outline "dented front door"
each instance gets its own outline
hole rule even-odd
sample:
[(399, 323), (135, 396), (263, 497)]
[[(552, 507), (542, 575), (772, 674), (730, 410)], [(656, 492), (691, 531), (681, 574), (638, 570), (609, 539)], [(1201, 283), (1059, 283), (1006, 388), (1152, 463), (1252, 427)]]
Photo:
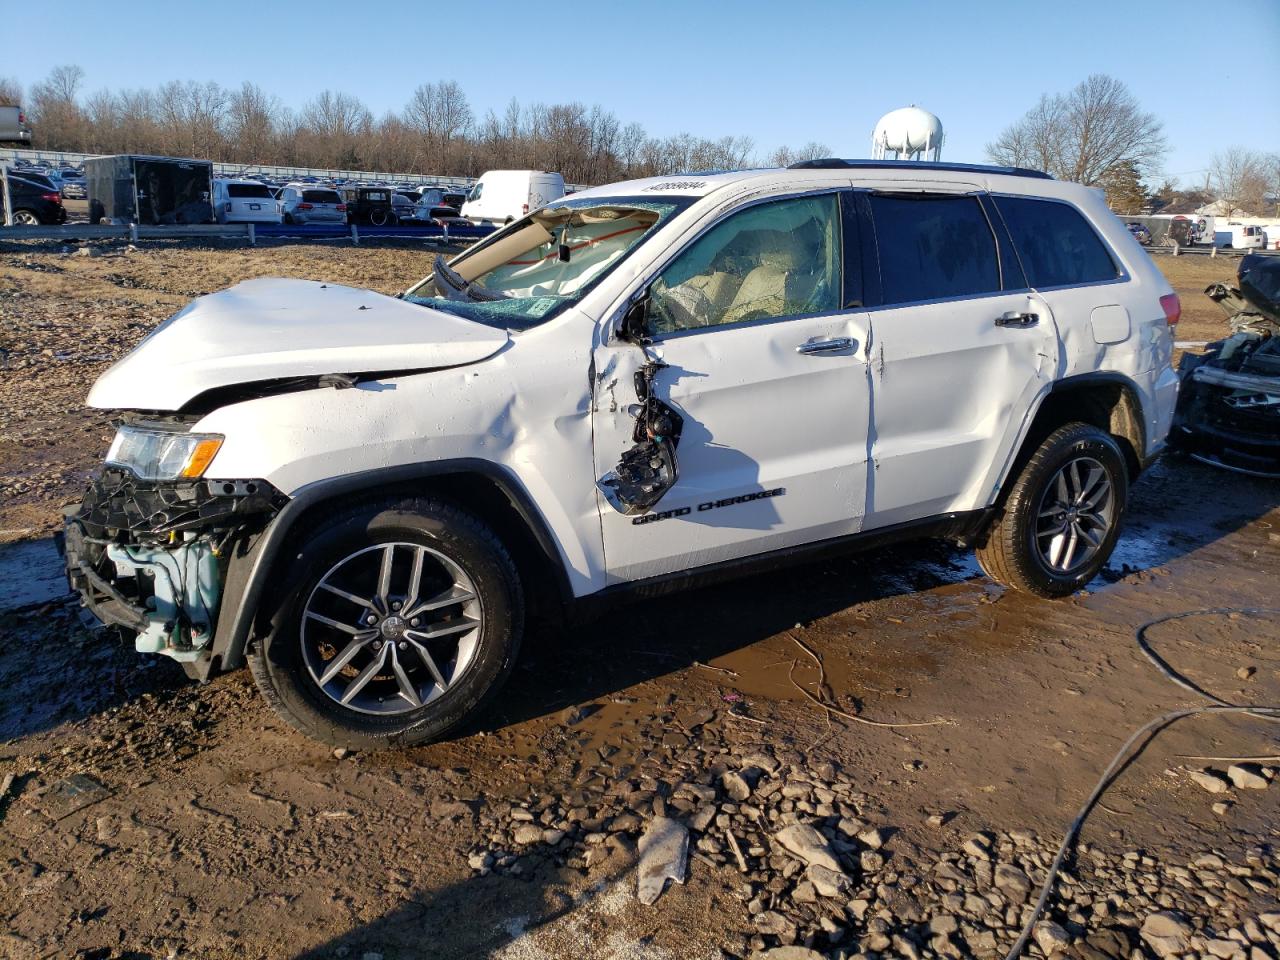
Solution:
[[(865, 353), (867, 314), (852, 313), (722, 328), (657, 340), (646, 348), (649, 356), (661, 362), (650, 389), (683, 420), (674, 453), (679, 479), (649, 510), (626, 516), (600, 497), (606, 565), (611, 580), (636, 580), (860, 531), (865, 507), (869, 394)], [(624, 452), (633, 448), (636, 404), (632, 378), (649, 360), (639, 346), (616, 342), (598, 349), (594, 415), (594, 434), (597, 477), (608, 477)]]

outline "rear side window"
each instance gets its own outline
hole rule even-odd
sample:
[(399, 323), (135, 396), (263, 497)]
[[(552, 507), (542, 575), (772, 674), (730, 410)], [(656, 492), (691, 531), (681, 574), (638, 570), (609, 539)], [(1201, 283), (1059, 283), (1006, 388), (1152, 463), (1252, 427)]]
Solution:
[(1082, 215), (1070, 205), (1060, 202), (1020, 197), (998, 196), (995, 200), (1012, 237), (1030, 285), (1037, 288), (1093, 283), (1113, 280), (1120, 276), (1119, 268), (1101, 239)]
[(228, 197), (235, 198), (272, 199), (270, 191), (265, 185), (257, 184), (227, 184)]
[(336, 191), (318, 190), (305, 190), (302, 195), (304, 201), (314, 203), (329, 203), (336, 204), (342, 202), (341, 198)]
[(976, 196), (909, 195), (880, 195), (869, 197), (874, 223), (884, 301), (885, 305), (983, 294), (1000, 291), (1001, 285), (995, 236)]

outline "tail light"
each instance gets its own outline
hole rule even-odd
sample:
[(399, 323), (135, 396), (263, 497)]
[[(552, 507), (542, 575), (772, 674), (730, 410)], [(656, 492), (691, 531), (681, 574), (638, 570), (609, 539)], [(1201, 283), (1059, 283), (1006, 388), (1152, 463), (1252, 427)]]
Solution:
[(42, 199), (52, 203), (58, 204), (62, 204), (62, 196), (58, 193), (48, 193), (40, 195)]
[(25, 124), (26, 122), (25, 112), (19, 110), (18, 119), (18, 124)]
[(297, 204), (297, 209), (302, 210), (309, 210), (313, 209), (313, 204), (304, 202)]
[(1160, 297), (1160, 304), (1164, 312), (1167, 324), (1171, 328), (1175, 327), (1180, 319), (1181, 308), (1179, 298), (1176, 293), (1171, 293)]
[(529, 204), (525, 202), (522, 206), (522, 214), (527, 215), (529, 211)]
[(337, 212), (345, 212), (347, 208), (345, 204), (340, 203), (336, 207)]

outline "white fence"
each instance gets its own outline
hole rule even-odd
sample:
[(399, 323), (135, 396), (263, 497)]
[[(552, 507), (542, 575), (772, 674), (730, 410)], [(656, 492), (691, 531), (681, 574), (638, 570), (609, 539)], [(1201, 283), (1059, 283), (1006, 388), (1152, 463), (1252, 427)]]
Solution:
[[(257, 176), (285, 180), (306, 177), (315, 177), (319, 179), (336, 179), (374, 181), (378, 180), (393, 183), (410, 183), (467, 189), (475, 182), (473, 178), (449, 177), (385, 172), (228, 163), (214, 162), (215, 177), (250, 177)], [(29, 162), (79, 166), (87, 159), (99, 155), (70, 152), (0, 148), (0, 163), (20, 160)]]

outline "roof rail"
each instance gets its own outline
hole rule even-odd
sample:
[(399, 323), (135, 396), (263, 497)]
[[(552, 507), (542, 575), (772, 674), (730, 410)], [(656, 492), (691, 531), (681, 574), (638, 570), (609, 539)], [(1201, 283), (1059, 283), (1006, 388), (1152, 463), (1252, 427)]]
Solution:
[(1050, 174), (1041, 171), (1018, 167), (963, 163), (953, 163), (925, 161), (823, 158), (804, 161), (792, 164), (786, 169), (918, 169), (940, 171), (982, 173), (1044, 179), (1054, 179)]

